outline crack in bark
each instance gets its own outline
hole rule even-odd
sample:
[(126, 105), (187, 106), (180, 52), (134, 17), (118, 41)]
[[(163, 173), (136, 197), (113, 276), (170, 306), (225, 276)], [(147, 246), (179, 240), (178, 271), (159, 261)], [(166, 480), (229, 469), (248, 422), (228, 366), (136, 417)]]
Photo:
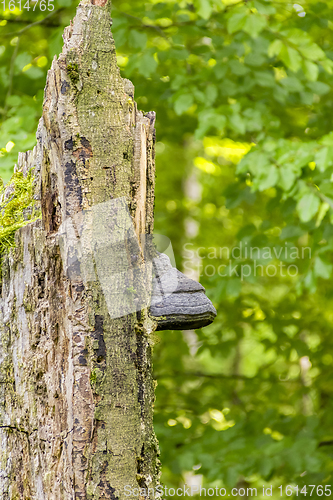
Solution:
[[(34, 429), (30, 432), (27, 431), (18, 427), (9, 425), (0, 425), (0, 429), (6, 429), (15, 430), (24, 434), (29, 437), (33, 434), (33, 433), (38, 432), (39, 428)], [(69, 435), (73, 432), (74, 428), (70, 429), (72, 430), (65, 432), (67, 433), (63, 436), (59, 435), (54, 437), (50, 439), (47, 439), (39, 438), (40, 441), (47, 442), (51, 442), (61, 438), (61, 442), (62, 441), (66, 440)]]
[(17, 430), (15, 431), (23, 433), (28, 436), (29, 436), (38, 430), (39, 429), (35, 429), (29, 433), (29, 432), (23, 429), (21, 429), (15, 426), (5, 425), (0, 425), (1, 430), (2, 429), (6, 429)]

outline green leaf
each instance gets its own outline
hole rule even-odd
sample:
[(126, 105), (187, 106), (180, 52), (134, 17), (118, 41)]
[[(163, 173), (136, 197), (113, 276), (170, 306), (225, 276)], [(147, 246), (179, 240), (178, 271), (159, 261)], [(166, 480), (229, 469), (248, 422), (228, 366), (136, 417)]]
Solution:
[(267, 15), (271, 15), (275, 13), (276, 12), (276, 8), (272, 5), (254, 0), (253, 4), (260, 14)]
[(286, 66), (294, 72), (296, 72), (300, 69), (302, 61), (302, 58), (298, 51), (288, 46), (283, 46), (280, 51), (279, 56)]
[(280, 240), (295, 239), (297, 239), (304, 234), (304, 230), (303, 230), (298, 226), (289, 225), (282, 228), (282, 230), (280, 236)]
[(215, 101), (218, 95), (218, 91), (217, 86), (211, 83), (211, 84), (208, 85), (205, 92), (206, 98), (206, 104), (208, 105), (212, 105)]
[(221, 134), (226, 124), (226, 117), (223, 115), (218, 113), (213, 109), (204, 110), (198, 114), (198, 119), (199, 124), (194, 136), (198, 139), (202, 139), (208, 131), (212, 128), (217, 129)]
[(313, 43), (312, 44), (304, 46), (299, 45), (299, 49), (303, 56), (311, 60), (317, 60), (324, 59), (325, 57), (325, 53), (317, 44)]
[(300, 92), (303, 90), (303, 86), (298, 78), (294, 77), (285, 77), (287, 78), (283, 78), (280, 82), (286, 89), (292, 92)]
[(265, 175), (263, 179), (263, 180), (260, 181), (259, 187), (259, 191), (263, 191), (272, 187), (276, 185), (279, 179), (279, 173), (277, 168), (275, 165), (271, 165), (268, 170), (265, 171)]
[(219, 80), (224, 78), (228, 70), (228, 66), (226, 64), (222, 63), (223, 64), (217, 64), (214, 68), (214, 72), (216, 76), (217, 79)]
[(155, 57), (149, 53), (145, 53), (140, 59), (140, 63), (138, 66), (138, 70), (141, 75), (147, 78), (155, 71), (158, 65), (157, 61), (153, 58)]
[(270, 45), (268, 49), (268, 56), (270, 57), (274, 57), (275, 55), (279, 55), (281, 51), (284, 46), (281, 40), (279, 39), (275, 39)]
[(227, 281), (226, 294), (229, 297), (236, 298), (240, 295), (241, 289), (241, 281), (238, 279), (232, 278)]
[(27, 70), (24, 74), (25, 75), (31, 79), (36, 80), (40, 78), (44, 78), (45, 76), (45, 74), (40, 68), (33, 66)]
[(328, 85), (320, 81), (315, 81), (317, 82), (309, 82), (307, 85), (314, 93), (320, 95), (324, 95), (328, 93), (331, 89), (332, 88)]
[(243, 113), (243, 117), (247, 118), (246, 119), (246, 130), (252, 132), (261, 130), (263, 126), (263, 119), (262, 115), (259, 110), (251, 108), (247, 108)]
[(246, 128), (245, 123), (243, 119), (238, 113), (235, 113), (228, 117), (229, 124), (234, 131), (240, 134), (244, 134), (246, 130)]
[(174, 104), (174, 109), (177, 115), (181, 115), (185, 112), (192, 106), (193, 102), (193, 98), (192, 94), (181, 94), (176, 100)]
[(183, 470), (191, 470), (194, 463), (194, 458), (192, 453), (188, 452), (184, 452), (180, 457), (179, 463)]
[(328, 74), (333, 74), (333, 61), (331, 59), (327, 59), (325, 60), (320, 62), (321, 65)]
[(126, 71), (128, 76), (130, 76), (132, 72), (140, 66), (141, 62), (141, 57), (137, 54), (132, 54), (129, 58), (126, 67)]
[(63, 42), (62, 33), (63, 35), (63, 27), (61, 26), (62, 27), (52, 30), (52, 34), (48, 39), (48, 45), (49, 55), (51, 60), (53, 59), (54, 55), (58, 56), (62, 50)]
[(333, 132), (331, 132), (328, 134), (323, 136), (321, 140), (319, 142), (324, 145), (331, 146), (333, 146)]
[(267, 71), (259, 71), (255, 73), (255, 79), (258, 84), (259, 85), (263, 87), (274, 87), (276, 86), (276, 82), (274, 77), (272, 73)]
[(202, 139), (208, 131), (212, 128), (216, 128), (220, 134), (223, 130), (227, 121), (225, 116), (216, 112), (216, 110), (208, 109), (200, 112), (198, 118), (199, 122), (199, 126), (195, 132), (196, 139)]
[(314, 269), (315, 275), (324, 279), (328, 279), (331, 277), (333, 265), (326, 262), (325, 262), (319, 257), (317, 256), (315, 260)]
[(171, 83), (171, 89), (173, 90), (177, 90), (183, 86), (186, 82), (186, 76), (183, 74), (176, 74), (174, 78)]
[(26, 52), (23, 52), (16, 57), (15, 62), (15, 72), (16, 74), (21, 72), (23, 68), (31, 62), (31, 55)]
[(290, 190), (294, 183), (296, 179), (296, 175), (292, 170), (290, 165), (285, 165), (280, 168), (280, 178), (279, 185), (283, 190), (288, 191)]
[(260, 15), (256, 14), (250, 14), (247, 18), (243, 30), (253, 37), (254, 38), (258, 37), (259, 33), (264, 29), (267, 24), (267, 19), (264, 17)]
[(268, 477), (272, 470), (273, 470), (274, 464), (273, 460), (265, 456), (260, 459), (259, 466), (259, 471), (261, 475), (265, 478)]
[(309, 92), (302, 92), (304, 91), (300, 92), (300, 96), (301, 100), (302, 103), (308, 106), (312, 105), (313, 101), (313, 93)]
[(297, 212), (302, 222), (308, 222), (312, 219), (319, 209), (320, 203), (319, 197), (312, 193), (304, 194), (297, 204)]
[(249, 70), (244, 64), (237, 60), (233, 60), (231, 61), (230, 61), (229, 65), (233, 74), (237, 75), (242, 76), (248, 73), (249, 71)]
[(7, 87), (9, 83), (9, 76), (8, 72), (7, 67), (0, 67), (0, 83), (5, 87)]
[(244, 59), (245, 64), (256, 67), (262, 66), (266, 61), (266, 57), (263, 56), (265, 55), (260, 54), (257, 52), (252, 52), (248, 54), (247, 54)]
[(316, 283), (316, 277), (314, 271), (310, 270), (306, 275), (304, 279), (304, 283), (305, 287), (309, 290), (310, 293), (315, 293), (317, 288)]
[(279, 103), (283, 105), (285, 105), (286, 102), (288, 97), (288, 90), (277, 85), (274, 90), (274, 99)]
[(232, 15), (228, 20), (227, 25), (227, 29), (229, 34), (232, 34), (242, 29), (245, 25), (245, 23), (247, 19), (247, 15), (248, 15), (246, 10), (241, 11), (243, 12), (237, 12)]
[(226, 485), (230, 488), (236, 484), (239, 474), (239, 466), (235, 466), (231, 467), (228, 467), (226, 477)]
[(315, 155), (315, 162), (321, 172), (325, 171), (328, 167), (332, 165), (333, 161), (333, 146), (326, 146), (319, 150)]
[(18, 106), (22, 103), (22, 99), (18, 96), (16, 95), (10, 95), (7, 99), (6, 101), (9, 106)]
[(198, 10), (198, 15), (204, 19), (208, 19), (210, 17), (213, 10), (212, 6), (209, 0), (197, 0)]
[(324, 203), (321, 204), (316, 221), (316, 227), (319, 227), (324, 218), (330, 207), (329, 203), (324, 202)]
[[(209, 100), (209, 95), (207, 90), (206, 88), (206, 93), (203, 92), (199, 90), (196, 86), (192, 86), (190, 90), (193, 95), (195, 100), (200, 103), (206, 103), (207, 101), (207, 97)], [(214, 91), (213, 90), (211, 98), (213, 97), (214, 93)], [(213, 85), (212, 83), (213, 87), (217, 88)]]
[(140, 32), (136, 30), (131, 30), (128, 37), (129, 43), (130, 46), (134, 48), (139, 50), (143, 50), (146, 46), (148, 38), (147, 34), (143, 32)]
[(306, 77), (309, 81), (315, 81), (317, 80), (319, 71), (318, 66), (317, 64), (305, 60), (304, 62), (303, 60), (303, 70)]

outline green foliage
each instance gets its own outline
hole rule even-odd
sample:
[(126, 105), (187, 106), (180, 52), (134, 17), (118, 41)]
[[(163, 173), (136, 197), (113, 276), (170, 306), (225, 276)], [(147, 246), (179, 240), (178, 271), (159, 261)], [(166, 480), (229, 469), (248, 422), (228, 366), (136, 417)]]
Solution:
[(62, 48), (62, 35), (64, 26), (68, 25), (75, 12), (75, 6), (65, 9), (65, 4), (60, 5), (57, 0), (54, 12), (42, 12), (38, 9), (23, 10), (21, 13), (18, 8), (13, 11), (0, 11), (0, 153), (1, 175), (5, 182), (9, 181), (17, 158), (18, 152), (32, 149), (36, 142), (36, 129), (41, 113), (46, 73), (55, 54), (59, 54)]
[[(199, 275), (219, 313), (213, 325), (195, 333), (164, 332), (155, 348), (155, 375), (158, 381), (155, 423), (162, 453), (163, 481), (172, 487), (199, 475), (206, 486), (279, 485), (332, 484), (333, 398), (332, 380), (333, 346), (332, 280), (333, 264), (333, 136), (331, 131), (333, 98), (333, 44), (332, 1), (300, 0), (297, 4), (267, 1), (207, 0), (130, 1), (113, 0), (113, 29), (122, 75), (133, 80), (140, 109), (157, 111), (157, 162), (156, 231), (171, 237), (179, 269)], [(7, 181), (18, 151), (31, 147), (40, 109), (45, 74), (54, 54), (60, 52), (62, 27), (68, 23), (74, 9), (63, 2), (53, 17), (20, 33), (23, 18), (30, 22), (43, 19), (43, 14), (6, 14), (0, 41), (1, 169)]]

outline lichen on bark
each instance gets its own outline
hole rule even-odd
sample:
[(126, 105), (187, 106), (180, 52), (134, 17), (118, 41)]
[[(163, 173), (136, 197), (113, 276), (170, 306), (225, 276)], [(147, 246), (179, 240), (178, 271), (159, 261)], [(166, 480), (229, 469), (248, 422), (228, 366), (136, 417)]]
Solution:
[[(148, 317), (146, 304), (121, 317), (112, 317), (102, 285), (97, 278), (83, 279), (81, 271), (67, 274), (59, 235), (65, 222), (93, 212), (95, 206), (120, 198), (126, 203), (138, 242), (137, 260), (123, 284), (131, 297), (144, 287), (144, 278), (150, 271), (143, 234), (151, 234), (153, 229), (154, 177), (154, 115), (145, 116), (136, 109), (133, 84), (121, 78), (117, 65), (108, 3), (104, 2), (91, 3), (85, 0), (79, 6), (73, 24), (65, 30), (63, 52), (53, 62), (47, 78), (43, 114), (38, 127), (36, 149), (20, 156), (17, 169), (21, 178), (28, 178), (28, 170), (34, 173), (34, 200), (43, 217), (16, 231), (15, 247), (4, 254), (1, 306), (0, 347), (0, 434), (2, 452), (0, 466), (0, 497), (4, 499), (108, 499), (137, 498), (136, 494), (124, 496), (126, 484), (132, 489), (154, 487), (159, 480), (158, 445), (153, 428), (154, 383), (152, 377), (150, 336), (157, 325)], [(110, 234), (118, 230), (120, 211), (116, 219), (111, 217)], [(107, 270), (117, 264), (109, 259)], [(113, 299), (120, 304), (124, 297), (118, 296)], [(124, 247), (130, 259), (130, 244)], [(95, 231), (91, 222), (88, 231)]]

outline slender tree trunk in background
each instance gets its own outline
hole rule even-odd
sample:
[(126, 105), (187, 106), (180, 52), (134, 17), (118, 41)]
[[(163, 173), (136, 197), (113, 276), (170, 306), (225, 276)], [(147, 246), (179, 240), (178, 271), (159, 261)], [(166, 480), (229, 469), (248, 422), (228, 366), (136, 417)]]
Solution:
[[(138, 494), (125, 496), (123, 488), (153, 488), (158, 481), (158, 445), (154, 434), (152, 418), (154, 395), (149, 337), (155, 325), (148, 317), (144, 304), (125, 315), (111, 314), (102, 280), (82, 279), (82, 273), (68, 262), (66, 275), (59, 233), (65, 222), (90, 213), (95, 206), (112, 206), (110, 218), (111, 237), (122, 225), (128, 233), (125, 205), (114, 203), (118, 199), (125, 200), (137, 235), (151, 233), (153, 228), (154, 168), (154, 114), (144, 115), (137, 111), (131, 83), (121, 78), (117, 65), (108, 4), (100, 0), (94, 5), (84, 0), (78, 8), (75, 20), (65, 31), (63, 52), (52, 64), (47, 80), (42, 118), (37, 133), (37, 145), (34, 151), (19, 155), (18, 169), (25, 173), (34, 167), (37, 203), (41, 205), (42, 219), (19, 230), (16, 234), (16, 246), (3, 258), (0, 346), (0, 436), (1, 440), (0, 499), (97, 499), (138, 498)], [(124, 296), (114, 293), (111, 301), (113, 311), (121, 311)], [(111, 252), (104, 269), (117, 265), (117, 252)], [(143, 267), (143, 249), (139, 248), (134, 270)], [(94, 231), (93, 216), (88, 229)]]

